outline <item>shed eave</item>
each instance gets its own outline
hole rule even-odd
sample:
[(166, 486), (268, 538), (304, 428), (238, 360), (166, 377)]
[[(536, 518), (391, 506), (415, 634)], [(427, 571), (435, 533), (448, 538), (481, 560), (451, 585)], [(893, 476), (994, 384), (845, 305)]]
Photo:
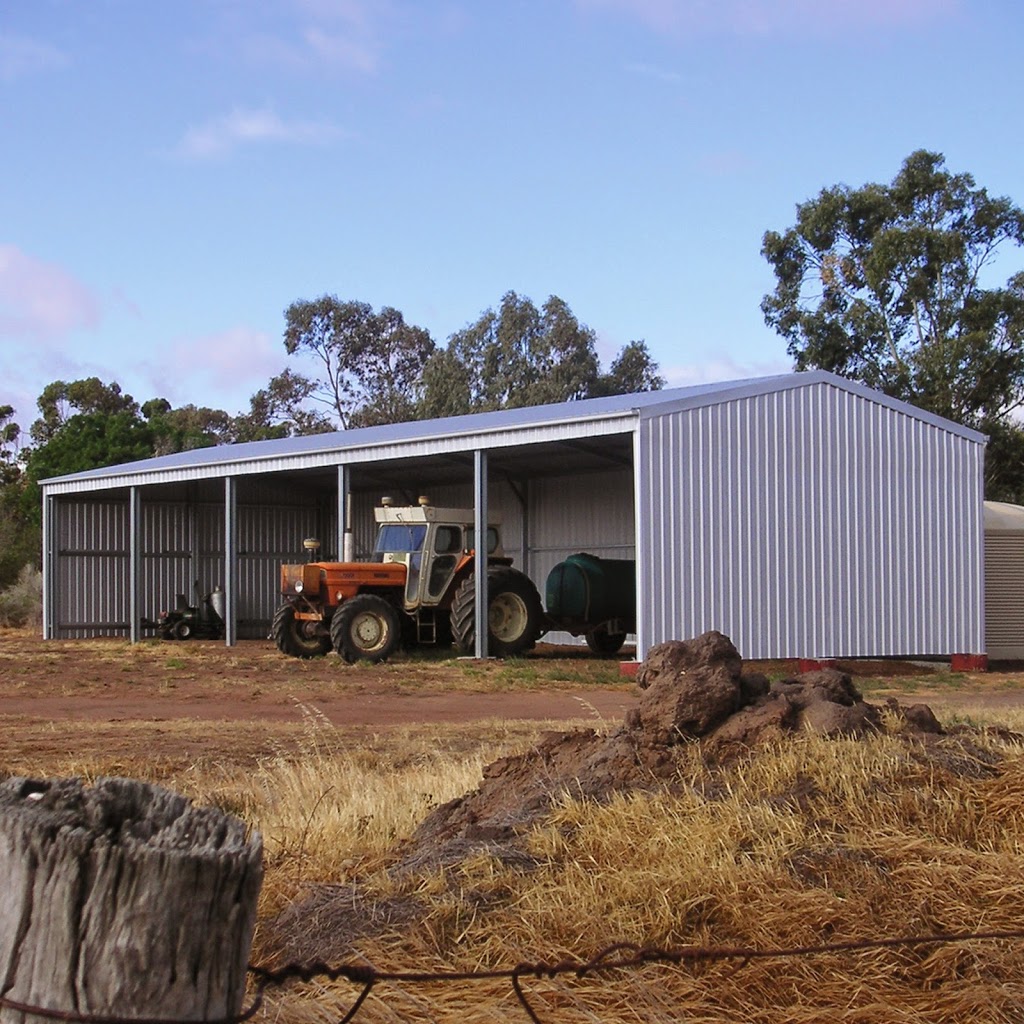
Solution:
[(638, 409), (633, 409), (579, 417), (561, 416), (549, 420), (522, 425), (447, 431), (427, 438), (418, 437), (341, 445), (333, 444), (319, 450), (291, 453), (271, 452), (264, 455), (251, 455), (241, 459), (228, 457), (198, 465), (178, 465), (171, 467), (146, 467), (150, 460), (43, 480), (40, 484), (46, 496), (138, 486), (221, 478), (229, 476), (366, 463), (389, 459), (471, 451), (478, 448), (492, 450), (510, 446), (633, 432), (639, 422)]

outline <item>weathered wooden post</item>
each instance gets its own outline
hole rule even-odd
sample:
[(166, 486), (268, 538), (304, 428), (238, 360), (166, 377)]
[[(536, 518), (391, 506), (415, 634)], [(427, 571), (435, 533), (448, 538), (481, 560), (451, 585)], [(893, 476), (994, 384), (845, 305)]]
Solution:
[[(187, 798), (160, 787), (125, 779), (101, 778), (90, 788), (78, 780), (39, 781), (14, 778), (0, 784), (0, 996), (9, 1001), (74, 1014), (193, 1021), (227, 1019), (241, 1010), (262, 873), (262, 844), (259, 834), (248, 834), (244, 823), (213, 808), (195, 808)], [(1, 1024), (36, 1023), (40, 1018), (0, 1005)]]

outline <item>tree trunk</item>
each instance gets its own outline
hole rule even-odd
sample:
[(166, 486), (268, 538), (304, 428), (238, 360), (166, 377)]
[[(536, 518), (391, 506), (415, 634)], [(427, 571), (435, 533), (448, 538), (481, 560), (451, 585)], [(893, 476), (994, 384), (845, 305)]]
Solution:
[[(194, 808), (188, 799), (163, 788), (125, 779), (102, 778), (89, 789), (78, 780), (39, 781), (14, 778), (0, 784), (0, 995), (11, 1001), (70, 1013), (191, 1020), (220, 1019), (236, 1015), (241, 1009), (262, 873), (262, 842), (258, 833), (248, 835), (245, 823), (214, 808)], [(0, 1007), (0, 1024), (40, 1020), (8, 1007)]]

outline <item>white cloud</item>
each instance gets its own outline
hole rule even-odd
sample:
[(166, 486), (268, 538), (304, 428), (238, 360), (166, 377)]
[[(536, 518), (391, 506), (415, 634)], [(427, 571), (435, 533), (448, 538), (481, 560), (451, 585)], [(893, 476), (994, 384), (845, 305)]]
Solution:
[(68, 62), (67, 57), (59, 50), (49, 44), (23, 36), (0, 32), (0, 80), (10, 81), (26, 75), (54, 70), (65, 66)]
[(665, 379), (668, 387), (682, 387), (720, 381), (738, 380), (756, 377), (773, 376), (792, 372), (793, 366), (789, 361), (773, 360), (762, 362), (739, 362), (727, 357), (710, 357), (705, 361), (669, 366), (661, 365), (660, 372)]
[(723, 31), (743, 35), (807, 34), (926, 23), (946, 17), (959, 9), (961, 0), (576, 0), (577, 7), (584, 10), (606, 10), (619, 11), (640, 21), (659, 31), (692, 34)]
[(76, 329), (97, 327), (100, 320), (100, 305), (93, 293), (80, 281), (59, 265), (38, 260), (10, 244), (0, 244), (0, 337), (23, 340), (46, 341), (58, 338)]
[(379, 69), (384, 48), (382, 41), (390, 36), (386, 26), (398, 20), (391, 0), (282, 0), (276, 6), (264, 5), (262, 12), (273, 11), (259, 23), (259, 9), (254, 16), (252, 5), (238, 5), (228, 30), (234, 35), (230, 49), (243, 52), (252, 61), (261, 65), (272, 65), (293, 72), (316, 70), (341, 71), (364, 75), (374, 75)]
[(236, 326), (221, 331), (196, 337), (175, 340), (170, 346), (175, 353), (177, 365), (187, 368), (187, 373), (170, 382), (166, 370), (166, 362), (140, 367), (140, 372), (148, 376), (155, 393), (164, 394), (171, 385), (180, 393), (166, 394), (173, 401), (213, 405), (233, 412), (247, 405), (248, 396), (267, 384), (270, 378), (281, 371), (286, 358), (280, 341), (266, 332), (243, 326)]
[(364, 40), (357, 40), (347, 34), (338, 32), (329, 32), (317, 27), (312, 27), (305, 30), (303, 36), (307, 47), (316, 58), (329, 64), (368, 74), (376, 72), (379, 62), (378, 49)]
[(328, 143), (342, 136), (341, 130), (328, 122), (308, 121), (286, 121), (271, 110), (238, 110), (187, 130), (178, 147), (178, 154), (191, 159), (207, 159), (221, 157), (244, 145), (275, 143), (306, 145), (320, 145)]

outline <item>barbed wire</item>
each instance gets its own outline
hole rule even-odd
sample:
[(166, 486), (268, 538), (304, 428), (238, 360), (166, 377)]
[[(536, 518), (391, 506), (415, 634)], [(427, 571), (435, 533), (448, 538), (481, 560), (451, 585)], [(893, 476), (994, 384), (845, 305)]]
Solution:
[[(798, 958), (885, 949), (956, 944), (972, 941), (1024, 940), (1024, 930), (970, 932), (865, 939), (792, 947), (759, 949), (746, 947), (691, 946), (669, 949), (619, 942), (606, 946), (590, 959), (571, 958), (554, 961), (522, 962), (510, 968), (434, 971), (381, 971), (369, 965), (353, 964), (330, 965), (324, 962), (293, 963), (274, 969), (250, 965), (247, 970), (255, 980), (255, 992), (247, 1008), (236, 1016), (204, 1022), (208, 1024), (244, 1024), (262, 1008), (268, 991), (295, 981), (306, 983), (316, 980), (347, 981), (363, 987), (339, 1024), (350, 1024), (376, 985), (382, 983), (429, 984), (508, 980), (522, 1008), (534, 1024), (542, 1024), (521, 984), (525, 978), (550, 979), (572, 973), (579, 979), (602, 972), (660, 964), (676, 966), (719, 961), (738, 961), (737, 972), (753, 960)], [(0, 1007), (47, 1019), (78, 1024), (191, 1024), (177, 1019), (92, 1014), (41, 1007), (0, 996)]]

